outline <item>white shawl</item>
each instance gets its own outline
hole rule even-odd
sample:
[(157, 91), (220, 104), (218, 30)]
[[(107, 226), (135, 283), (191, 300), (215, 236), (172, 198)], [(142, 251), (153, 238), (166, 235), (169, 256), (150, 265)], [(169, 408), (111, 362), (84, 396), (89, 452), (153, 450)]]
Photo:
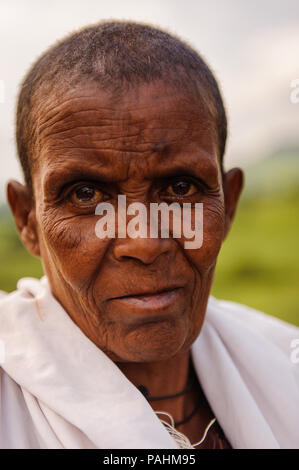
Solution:
[[(46, 276), (42, 280), (24, 279), (18, 282), (18, 290), (0, 298), (0, 340), (2, 347), (0, 375), (0, 448), (100, 448), (104, 449), (127, 448), (169, 449), (178, 447), (144, 397), (129, 381), (112, 361), (85, 336), (51, 294)], [(204, 326), (198, 338), (192, 347), (192, 357), (197, 374), (210, 405), (233, 448), (299, 448), (299, 364), (293, 364), (290, 358), (292, 340), (299, 337), (299, 328), (290, 325), (240, 305), (210, 298)]]

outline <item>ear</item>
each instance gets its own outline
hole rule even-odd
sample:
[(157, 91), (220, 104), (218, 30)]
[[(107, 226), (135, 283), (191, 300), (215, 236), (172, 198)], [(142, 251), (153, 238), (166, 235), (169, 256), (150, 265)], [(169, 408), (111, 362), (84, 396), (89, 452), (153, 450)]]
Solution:
[(226, 238), (234, 218), (235, 213), (237, 205), (243, 186), (244, 178), (242, 170), (238, 168), (234, 168), (224, 174), (223, 181), (223, 185), (225, 208), (225, 219), (224, 238)]
[(28, 187), (19, 183), (16, 181), (10, 181), (7, 186), (7, 199), (14, 217), (16, 225), (22, 241), (31, 254), (36, 256), (40, 256), (39, 242), (37, 232), (37, 226), (35, 214), (35, 208), (32, 194)]

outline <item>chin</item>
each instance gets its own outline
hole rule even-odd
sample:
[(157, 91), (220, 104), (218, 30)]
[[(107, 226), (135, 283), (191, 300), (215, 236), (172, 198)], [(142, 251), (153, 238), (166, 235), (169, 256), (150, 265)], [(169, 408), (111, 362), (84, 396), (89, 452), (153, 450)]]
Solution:
[[(114, 351), (113, 356), (118, 356), (116, 360), (118, 362), (153, 362), (166, 360), (186, 350), (186, 344), (187, 332), (185, 328), (179, 327), (179, 325), (174, 326), (171, 322), (158, 322), (156, 323), (147, 324), (132, 331), (126, 335), (122, 342), (122, 348)], [(112, 358), (111, 352), (108, 356)]]
[(143, 350), (129, 351), (121, 356), (114, 354), (116, 353), (111, 353), (107, 354), (113, 362), (118, 363), (153, 363), (161, 361), (166, 361), (170, 359), (177, 354), (177, 350), (172, 353), (170, 351), (160, 350), (151, 350), (147, 349), (146, 352), (143, 348)]

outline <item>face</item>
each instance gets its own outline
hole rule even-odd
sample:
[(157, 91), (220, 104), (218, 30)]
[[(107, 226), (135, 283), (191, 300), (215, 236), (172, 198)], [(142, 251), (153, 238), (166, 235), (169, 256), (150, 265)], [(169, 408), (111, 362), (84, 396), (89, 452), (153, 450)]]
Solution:
[[(34, 203), (30, 202), (27, 189), (15, 183), (9, 184), (8, 195), (23, 241), (34, 254), (40, 255), (54, 295), (64, 307), (72, 319), (89, 338), (112, 359), (119, 362), (145, 362), (167, 359), (188, 350), (200, 331), (203, 322), (218, 252), (231, 222), (242, 183), (241, 172), (235, 168), (222, 179), (219, 162), (217, 139), (213, 125), (193, 97), (179, 93), (160, 83), (140, 86), (117, 99), (93, 85), (88, 85), (65, 97), (63, 101), (53, 101), (43, 110), (39, 130), (39, 151), (33, 170)], [(117, 200), (119, 194), (126, 195), (127, 204), (141, 202), (148, 206), (150, 202), (191, 203), (194, 218), (194, 203), (203, 202), (203, 246), (199, 249), (184, 249), (185, 238), (157, 238), (97, 238), (94, 228), (99, 217), (94, 214), (98, 202), (108, 202), (114, 205), (117, 217)]]

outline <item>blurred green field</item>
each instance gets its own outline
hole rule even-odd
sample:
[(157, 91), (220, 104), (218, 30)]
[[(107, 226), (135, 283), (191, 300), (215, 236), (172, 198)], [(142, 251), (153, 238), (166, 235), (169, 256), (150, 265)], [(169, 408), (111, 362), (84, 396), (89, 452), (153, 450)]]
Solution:
[[(235, 222), (229, 235), (222, 248), (218, 261), (212, 294), (219, 298), (227, 299), (246, 304), (299, 326), (298, 294), (299, 290), (299, 183), (299, 169), (298, 160), (291, 159), (292, 164), (287, 166), (289, 175), (283, 177), (287, 184), (281, 184), (281, 158), (279, 164), (271, 163), (270, 168), (276, 170), (269, 173), (269, 163), (266, 164), (265, 177), (261, 168), (248, 173), (247, 188), (241, 200)], [(0, 290), (13, 291), (18, 279), (25, 276), (41, 277), (42, 269), (39, 260), (28, 254), (20, 242), (11, 218), (4, 209), (0, 215)], [(293, 174), (298, 170), (297, 176)]]
[(26, 251), (21, 242), (18, 235), (12, 218), (2, 208), (2, 213), (0, 217), (0, 290), (8, 291), (9, 292), (15, 290), (17, 280), (21, 278), (30, 276), (35, 277), (39, 277), (43, 274), (41, 264), (38, 258), (33, 257)]
[(299, 288), (299, 191), (275, 197), (271, 196), (265, 196), (256, 200), (243, 200), (240, 205), (238, 213), (230, 234), (224, 243), (219, 257), (212, 294), (218, 297), (246, 304), (299, 326), (299, 310), (298, 306)]

